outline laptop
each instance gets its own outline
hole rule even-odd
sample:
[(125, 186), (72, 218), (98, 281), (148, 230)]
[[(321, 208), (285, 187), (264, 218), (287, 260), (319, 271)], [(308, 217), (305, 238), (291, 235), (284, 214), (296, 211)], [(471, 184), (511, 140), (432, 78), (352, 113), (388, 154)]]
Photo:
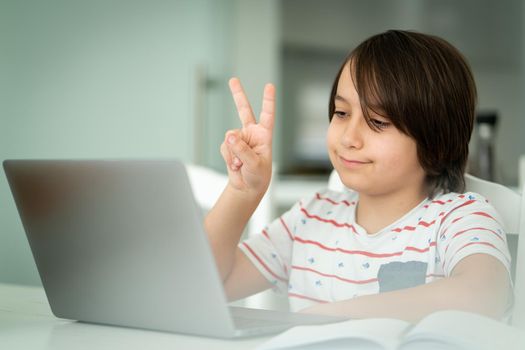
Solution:
[(223, 288), (203, 226), (203, 215), (194, 198), (184, 164), (176, 160), (5, 160), (3, 166), (44, 288), (53, 313), (56, 317), (87, 322), (224, 338), (259, 335), (277, 332), (299, 324), (316, 324), (339, 321), (339, 318), (228, 306)]

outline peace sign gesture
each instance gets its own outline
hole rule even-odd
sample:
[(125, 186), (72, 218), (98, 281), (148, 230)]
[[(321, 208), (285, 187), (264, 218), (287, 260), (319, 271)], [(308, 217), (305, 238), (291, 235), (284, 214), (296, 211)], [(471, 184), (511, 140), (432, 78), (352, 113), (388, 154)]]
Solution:
[(221, 146), (221, 153), (226, 163), (230, 183), (235, 189), (264, 194), (270, 182), (272, 169), (272, 142), (275, 108), (275, 87), (271, 84), (265, 84), (262, 107), (258, 124), (256, 120), (250, 104), (238, 78), (232, 78), (229, 82), (230, 88), (243, 128), (226, 131), (225, 139)]

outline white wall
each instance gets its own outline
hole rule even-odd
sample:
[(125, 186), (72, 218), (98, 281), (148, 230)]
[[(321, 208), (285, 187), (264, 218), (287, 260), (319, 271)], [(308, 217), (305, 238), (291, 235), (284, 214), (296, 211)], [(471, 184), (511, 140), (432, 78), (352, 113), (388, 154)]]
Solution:
[[(109, 158), (174, 157), (224, 170), (219, 148), (226, 130), (241, 126), (226, 82), (233, 74), (241, 77), (255, 110), (259, 111), (263, 84), (269, 81), (278, 84), (278, 36), (279, 30), (278, 1), (234, 0), (111, 0), (45, 0), (0, 0), (0, 159), (17, 158)], [(4, 176), (0, 177), (0, 281), (33, 284), (40, 283), (23, 230)]]
[[(277, 104), (276, 123), (280, 123), (278, 119), (282, 117), (280, 113), (282, 92), (280, 81), (280, 72), (279, 49), (281, 30), (280, 25), (279, 0), (236, 0), (235, 35), (234, 61), (233, 74), (240, 78), (257, 119), (260, 113), (264, 84), (273, 83), (276, 87), (276, 100)], [(236, 128), (240, 127), (240, 121), (235, 110), (231, 108), (231, 126)], [(274, 147), (279, 148), (278, 137), (274, 137)], [(280, 152), (274, 152), (274, 156), (277, 160)], [(275, 133), (279, 133), (280, 129), (276, 126)]]
[[(225, 123), (222, 92), (227, 90), (226, 79), (231, 59), (233, 2), (228, 0), (164, 1), (95, 0), (91, 1), (50, 0), (6, 1), (0, 1), (0, 127), (1, 137), (0, 158), (58, 158), (173, 157), (189, 160), (195, 158), (194, 135), (206, 135)], [(39, 281), (23, 230), (4, 176), (0, 176), (0, 281), (35, 284)], [(203, 92), (206, 106), (200, 131), (195, 129), (197, 85), (196, 76), (198, 67), (203, 67), (225, 87)], [(200, 156), (202, 161), (210, 163), (219, 156), (218, 148), (204, 136), (204, 147)]]

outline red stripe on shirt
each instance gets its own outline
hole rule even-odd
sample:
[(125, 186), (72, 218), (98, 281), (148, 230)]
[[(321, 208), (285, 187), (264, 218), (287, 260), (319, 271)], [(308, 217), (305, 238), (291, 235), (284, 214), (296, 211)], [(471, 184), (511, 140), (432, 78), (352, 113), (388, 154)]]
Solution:
[(473, 227), (475, 228), (471, 228), (460, 231), (454, 234), (455, 235), (451, 237), (454, 238), (466, 232), (474, 230), (487, 231), (491, 232), (492, 233), (498, 237), (501, 240), (505, 242), (505, 240), (496, 232), (492, 230), (482, 227)]
[(431, 242), (428, 247), (424, 248), (420, 248), (408, 246), (404, 249), (407, 250), (414, 251), (422, 253), (425, 252), (429, 251), (430, 247), (436, 246), (436, 242), (434, 241), (435, 242)]
[[(460, 248), (456, 250), (455, 254), (456, 254), (461, 250), (471, 245), (478, 244), (489, 246), (497, 250), (499, 250), (498, 248), (491, 243), (487, 242), (482, 242), (479, 241), (475, 242), (471, 242), (464, 245), (460, 247)], [(448, 249), (448, 246), (447, 247)], [(445, 252), (446, 254), (446, 251)]]
[(452, 199), (448, 199), (447, 201), (435, 200), (432, 201), (431, 204), (435, 204), (446, 205), (444, 204), (448, 203), (452, 202)]
[(328, 303), (328, 301), (323, 300), (310, 297), (303, 295), (302, 295), (295, 293), (288, 293), (288, 297), (292, 297), (297, 298), (304, 299), (316, 302), (323, 303)]
[[(393, 232), (401, 232), (405, 230), (408, 231), (412, 231), (416, 230), (416, 227), (412, 226), (404, 226), (406, 227), (392, 229)], [(433, 221), (429, 223), (424, 221), (419, 221), (416, 225), (416, 226), (420, 226), (420, 225), (428, 228), (434, 224), (435, 224), (436, 220), (433, 220)]]
[(441, 220), (441, 224), (445, 221), (448, 216), (456, 210), (465, 206), (467, 206), (475, 202), (475, 200), (469, 200), (454, 208), (447, 213)]
[(353, 280), (344, 278), (336, 275), (323, 273), (319, 271), (306, 267), (302, 267), (294, 265), (293, 264), (292, 269), (297, 270), (315, 273), (315, 274), (320, 275), (325, 277), (334, 278), (344, 282), (346, 282), (354, 284), (366, 284), (376, 282), (379, 280), (375, 278), (364, 280)]
[(474, 213), (469, 213), (469, 215), (465, 215), (457, 218), (452, 221), (452, 223), (454, 223), (462, 219), (471, 215), (477, 215), (489, 218), (493, 220), (499, 224), (499, 222), (493, 217), (489, 214), (484, 212), (472, 212)]
[(489, 214), (485, 212), (474, 212), (471, 214), (476, 215), (487, 217), (497, 222), (497, 221), (494, 217)]
[[(499, 225), (501, 225), (495, 218), (484, 212), (474, 212), (457, 218), (452, 221), (451, 224), (453, 224), (461, 220), (466, 217), (470, 217), (470, 215), (478, 215), (493, 219)], [(444, 229), (442, 234), (441, 235), (441, 236), (447, 234), (448, 230), (450, 227), (450, 225)]]
[[(487, 242), (481, 242), (477, 241), (479, 242), (471, 242), (466, 244), (462, 246), (458, 249), (456, 251), (454, 254), (456, 254), (461, 250), (469, 246), (477, 244), (489, 246), (493, 248), (502, 254), (508, 262), (508, 259), (505, 253), (501, 251), (501, 250), (491, 243)], [(443, 261), (442, 266), (443, 269), (445, 265), (445, 261)], [(445, 250), (445, 255), (449, 247), (448, 245), (447, 248)], [(478, 252), (483, 254), (486, 252)]]
[(343, 227), (350, 228), (354, 233), (358, 233), (357, 232), (353, 225), (346, 223), (339, 223), (331, 219), (325, 219), (320, 217), (316, 215), (310, 214), (305, 208), (301, 208), (301, 211), (309, 218), (317, 220), (322, 222), (329, 223), (337, 227)]
[(241, 242), (263, 267), (264, 269), (274, 277), (279, 280), (286, 282), (287, 282), (287, 279), (279, 276), (270, 269), (264, 262), (253, 250), (246, 242)]
[(335, 252), (336, 251), (348, 254), (352, 254), (363, 255), (370, 257), (377, 258), (383, 258), (395, 256), (399, 256), (403, 254), (405, 250), (409, 250), (419, 252), (425, 252), (429, 250), (429, 248), (436, 245), (436, 242), (431, 242), (428, 248), (419, 248), (407, 246), (403, 251), (391, 253), (374, 253), (366, 251), (354, 250), (348, 250), (340, 248), (336, 248), (328, 247), (317, 241), (303, 239), (297, 236), (295, 238), (296, 242), (307, 244), (315, 245), (324, 250), (329, 251)]
[(282, 218), (283, 217), (280, 217), (280, 221), (281, 223), (285, 229), (289, 237), (293, 242), (294, 240), (294, 238), (288, 227)]
[(345, 200), (338, 202), (331, 199), (330, 198), (321, 196), (319, 193), (316, 193), (316, 199), (326, 201), (334, 205), (338, 205), (343, 204), (347, 206), (355, 205), (355, 203), (354, 201), (351, 203)]

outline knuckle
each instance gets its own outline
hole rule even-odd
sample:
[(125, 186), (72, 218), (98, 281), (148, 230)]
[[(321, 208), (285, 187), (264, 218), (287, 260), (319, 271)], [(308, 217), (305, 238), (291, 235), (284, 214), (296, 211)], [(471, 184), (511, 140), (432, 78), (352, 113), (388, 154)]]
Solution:
[(237, 129), (229, 129), (231, 130), (227, 130), (225, 133), (225, 138), (226, 140), (228, 136), (231, 135), (235, 135), (237, 131)]
[(237, 142), (235, 145), (236, 150), (241, 153), (245, 153), (247, 152), (249, 148), (247, 144), (241, 141), (242, 142)]

